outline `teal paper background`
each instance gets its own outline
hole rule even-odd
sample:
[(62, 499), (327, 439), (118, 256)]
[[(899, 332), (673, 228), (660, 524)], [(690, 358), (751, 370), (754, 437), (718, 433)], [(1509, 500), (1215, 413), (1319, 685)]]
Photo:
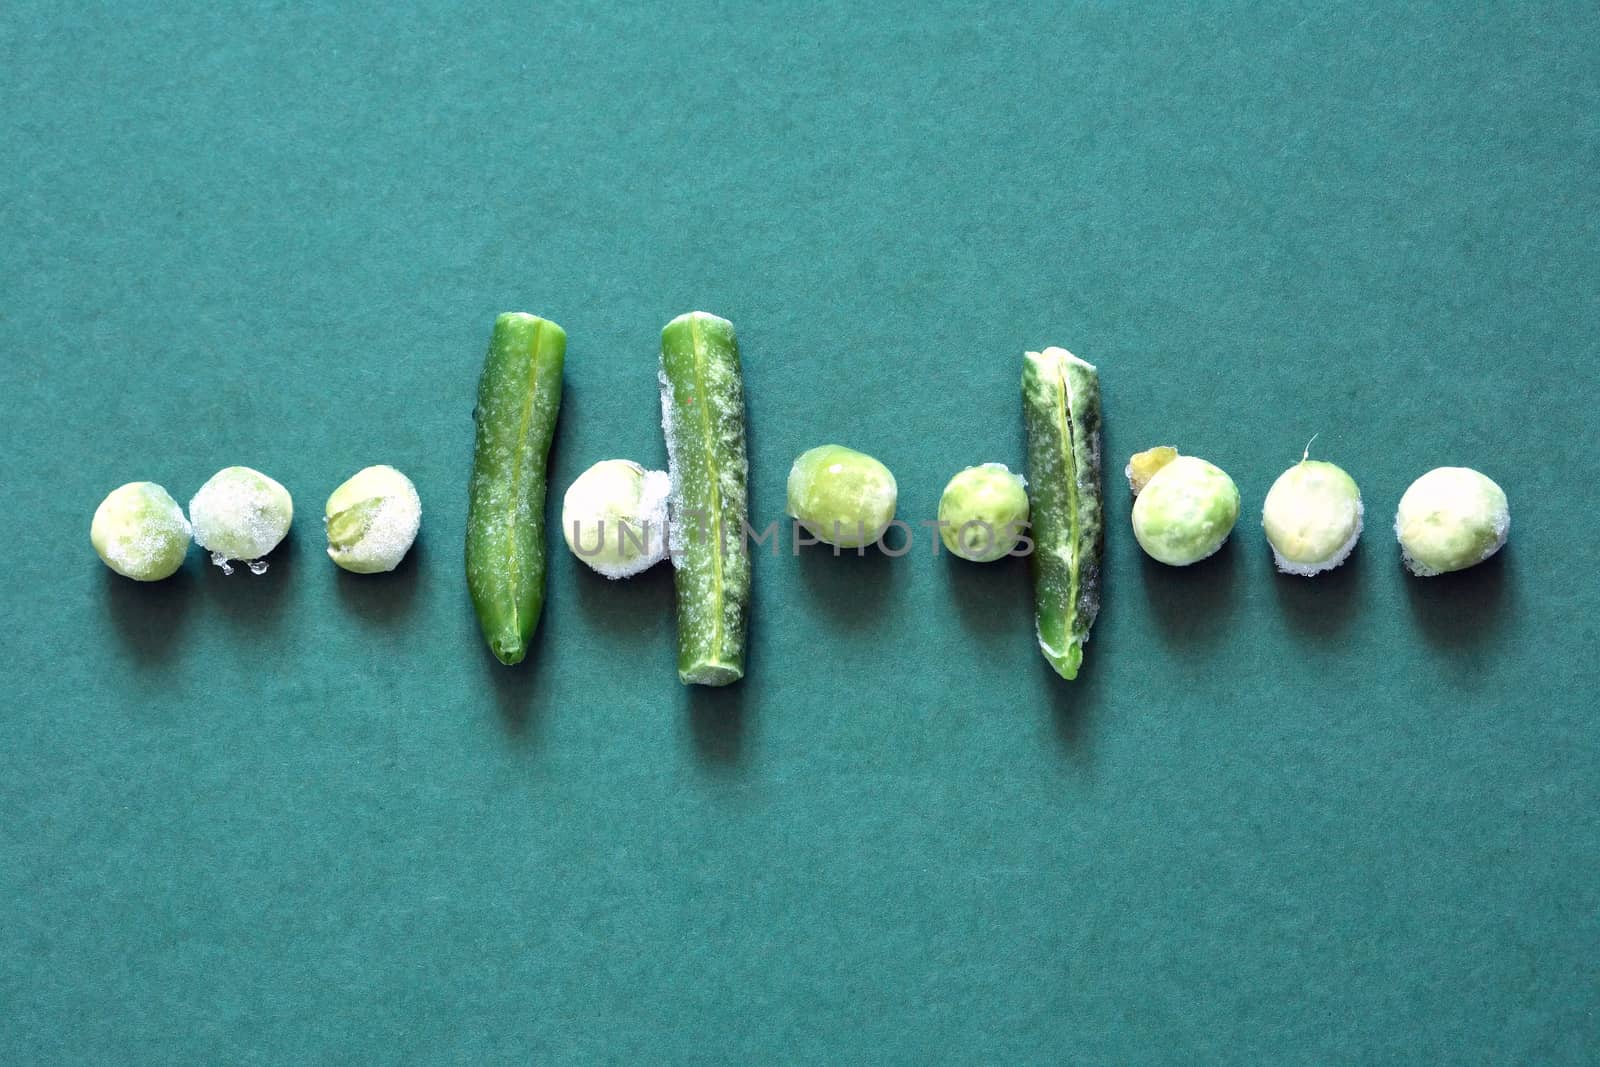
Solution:
[[(1600, 13), (1593, 4), (1210, 5), (1184, 16), (1168, 5), (497, 6), (99, 5), (21, 1), (0, 12), (0, 441), (4, 457), (0, 850), (0, 1058), (9, 1063), (967, 1062), (1580, 1063), (1600, 1060), (1600, 720), (1596, 719), (1595, 372), (1600, 321)], [(518, 670), (494, 665), (476, 633), (460, 564), (475, 382), (494, 313), (515, 308), (553, 317), (571, 336), (552, 493), (602, 457), (664, 464), (654, 380), (659, 327), (693, 307), (734, 320), (746, 362), (755, 522), (780, 519), (789, 460), (830, 440), (875, 453), (899, 476), (903, 519), (932, 519), (944, 480), (966, 464), (1023, 458), (1017, 387), (1023, 350), (1058, 343), (1101, 366), (1107, 425), (1107, 601), (1077, 684), (1057, 680), (1034, 649), (1026, 567), (911, 557), (760, 556), (748, 678), (725, 692), (687, 692), (675, 682), (670, 574), (609, 585), (555, 549), (536, 650)], [(184, 502), (212, 471), (237, 462), (267, 470), (296, 494), (297, 524), (264, 578), (223, 577), (194, 553), (176, 580), (140, 587), (103, 569), (87, 544), (95, 504), (120, 482), (152, 478)], [(1236, 477), (1245, 514), (1222, 556), (1184, 572), (1145, 561), (1129, 534), (1123, 458), (1157, 442), (1210, 458)], [(1388, 524), (1409, 480), (1439, 464), (1475, 465), (1501, 482), (1513, 503), (1512, 543), (1486, 567), (1427, 583), (1403, 575)], [(1263, 492), (1317, 431), (1316, 454), (1349, 468), (1366, 493), (1368, 532), (1350, 566), (1313, 582), (1275, 576), (1257, 521)], [(409, 472), (425, 501), (422, 541), (395, 575), (349, 577), (322, 558), (321, 502), (352, 471), (382, 461)]]

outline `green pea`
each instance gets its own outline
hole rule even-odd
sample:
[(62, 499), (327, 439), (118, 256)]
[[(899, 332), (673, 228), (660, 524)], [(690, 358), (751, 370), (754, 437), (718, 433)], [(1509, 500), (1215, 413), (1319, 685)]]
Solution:
[(262, 574), (268, 566), (261, 558), (271, 552), (286, 536), (293, 519), (292, 498), (284, 487), (269, 476), (248, 467), (236, 466), (223, 469), (205, 483), (190, 501), (189, 512), (196, 542), (211, 553), (212, 562), (228, 574), (232, 573), (231, 561), (246, 561), (251, 573)]
[(1204, 559), (1218, 551), (1231, 532), (1240, 512), (1239, 492), (1229, 476), (1214, 465), (1197, 457), (1179, 456), (1157, 469), (1137, 495), (1132, 511), (1132, 523), (1137, 542), (1154, 559), (1173, 566), (1186, 566)]
[(412, 546), (420, 528), (421, 502), (414, 485), (403, 473), (386, 464), (366, 467), (340, 485), (330, 496), (324, 509), (329, 558), (342, 569), (355, 573), (374, 573), (393, 571)]
[(1025, 354), (1021, 381), (1024, 425), (1027, 438), (1031, 531), (1034, 544), (1030, 559), (1035, 595), (1036, 635), (1042, 654), (1057, 673), (1067, 680), (1075, 679), (1082, 664), (1083, 650), (1100, 608), (1100, 581), (1103, 544), (1103, 496), (1101, 486), (1101, 402), (1097, 367), (1056, 346)]
[(1262, 523), (1279, 571), (1308, 577), (1339, 566), (1349, 557), (1363, 529), (1363, 503), (1356, 483), (1343, 469), (1326, 461), (1313, 461), (1303, 456), (1302, 461), (1278, 476), (1263, 502)]
[(948, 483), (941, 497), (938, 512), (940, 537), (945, 547), (961, 558), (977, 562), (993, 562), (1011, 553), (1020, 541), (1027, 524), (1029, 509), (1024, 480), (1001, 463), (986, 463), (960, 471)]
[(1427, 577), (1471, 567), (1490, 558), (1506, 543), (1510, 522), (1507, 497), (1499, 485), (1478, 471), (1461, 467), (1441, 467), (1428, 472), (1412, 483), (1400, 500), (1395, 527), (1406, 567), (1417, 576)]
[(597, 462), (576, 479), (563, 496), (562, 533), (570, 550), (585, 564), (606, 577), (616, 579), (639, 574), (667, 556), (667, 500), (670, 493), (670, 475), (660, 471), (648, 471), (633, 461), (616, 459)]
[(874, 457), (842, 446), (830, 444), (807, 449), (794, 461), (787, 480), (787, 511), (814, 537), (827, 544), (855, 549), (875, 542), (884, 534), (893, 518), (897, 501), (897, 482), (888, 468)]
[(113, 490), (100, 504), (92, 519), (90, 535), (92, 545), (103, 562), (116, 573), (140, 581), (157, 581), (169, 577), (181, 567), (189, 545), (192, 531), (182, 509), (164, 488), (152, 482), (132, 482)]
[(662, 330), (659, 379), (663, 429), (668, 455), (674, 530), (672, 546), (678, 626), (678, 674), (682, 684), (727, 685), (743, 677), (751, 587), (750, 558), (742, 543), (748, 520), (744, 392), (739, 350), (732, 323), (705, 312), (690, 312), (669, 322)]
[(566, 335), (559, 325), (526, 313), (503, 313), (496, 318), (478, 386), (474, 462), (469, 487), (466, 547), (466, 578), (481, 630), (491, 651), (502, 664), (513, 665), (524, 659), (542, 609), (545, 583), (545, 505), (548, 455), (560, 407)]

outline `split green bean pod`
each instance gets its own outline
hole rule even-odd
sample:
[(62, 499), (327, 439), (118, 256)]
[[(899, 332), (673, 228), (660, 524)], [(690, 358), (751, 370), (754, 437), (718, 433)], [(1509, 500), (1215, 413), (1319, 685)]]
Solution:
[(1022, 379), (1023, 414), (1027, 440), (1029, 509), (1034, 550), (1031, 557), (1034, 580), (1037, 639), (1047, 661), (1064, 679), (1075, 679), (1082, 661), (1083, 648), (1099, 610), (1103, 517), (1100, 438), (1101, 412), (1097, 368), (1058, 347), (1025, 355)]

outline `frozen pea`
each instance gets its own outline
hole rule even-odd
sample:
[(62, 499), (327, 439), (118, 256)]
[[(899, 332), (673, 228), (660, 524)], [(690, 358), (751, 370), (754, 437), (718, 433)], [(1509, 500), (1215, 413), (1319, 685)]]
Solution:
[(1236, 522), (1240, 507), (1239, 493), (1231, 478), (1215, 465), (1196, 457), (1178, 456), (1155, 471), (1137, 494), (1132, 511), (1132, 523), (1137, 541), (1152, 558), (1175, 567), (1189, 565), (1211, 556), (1223, 545)]
[(570, 550), (589, 567), (608, 578), (617, 579), (640, 573), (663, 559), (667, 553), (667, 503), (672, 484), (667, 472), (647, 470), (630, 460), (614, 459), (595, 463), (576, 479), (564, 494), (561, 521), (563, 535)]
[(897, 498), (897, 484), (890, 470), (875, 458), (849, 448), (830, 444), (808, 449), (795, 460), (787, 480), (787, 512), (818, 540), (838, 547), (857, 548), (875, 542), (885, 532), (894, 515)]
[(93, 516), (90, 533), (92, 545), (103, 562), (116, 573), (140, 581), (155, 581), (167, 578), (179, 569), (185, 557), (191, 537), (191, 527), (181, 508), (163, 487), (151, 482), (132, 482), (113, 490), (101, 503)]
[(232, 574), (231, 560), (246, 560), (252, 573), (263, 573), (267, 565), (260, 560), (283, 540), (292, 522), (293, 507), (290, 495), (279, 482), (249, 467), (235, 466), (221, 470), (205, 483), (190, 501), (189, 510), (195, 541), (211, 553), (211, 560), (227, 574)]
[(991, 562), (1006, 556), (1020, 541), (1028, 520), (1029, 507), (1024, 480), (1001, 463), (986, 463), (960, 471), (948, 483), (941, 497), (938, 512), (940, 537), (946, 548), (961, 558), (977, 562)]
[(1262, 523), (1279, 571), (1308, 577), (1339, 566), (1349, 557), (1363, 529), (1363, 503), (1356, 483), (1340, 466), (1324, 461), (1311, 461), (1304, 454), (1301, 461), (1278, 476), (1263, 502)]
[(1485, 561), (1497, 552), (1506, 541), (1510, 523), (1507, 497), (1499, 485), (1478, 471), (1461, 467), (1442, 467), (1427, 472), (1412, 483), (1400, 500), (1394, 525), (1406, 567), (1415, 575), (1426, 577), (1467, 568)]
[(361, 574), (392, 571), (410, 550), (420, 528), (421, 506), (419, 495), (410, 479), (392, 466), (374, 465), (363, 469), (342, 484), (330, 496), (324, 509), (329, 558), (342, 569)]

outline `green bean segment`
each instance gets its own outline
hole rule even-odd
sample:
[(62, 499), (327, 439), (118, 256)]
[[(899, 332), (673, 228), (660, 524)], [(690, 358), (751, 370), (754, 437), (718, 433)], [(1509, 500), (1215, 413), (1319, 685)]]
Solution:
[(678, 674), (683, 684), (726, 685), (743, 677), (751, 578), (749, 553), (743, 548), (747, 514), (747, 466), (743, 385), (737, 341), (731, 322), (703, 312), (690, 312), (671, 321), (662, 331), (660, 375), (661, 404), (671, 483), (672, 559), (674, 564), (678, 622)]
[(485, 640), (500, 663), (513, 666), (524, 658), (543, 605), (545, 577), (545, 507), (548, 453), (559, 411), (566, 335), (559, 325), (527, 313), (505, 313), (497, 317), (478, 386), (474, 465), (470, 481), (466, 549), (466, 570), (469, 590)]
[(1101, 412), (1097, 368), (1057, 347), (1025, 354), (1022, 378), (1023, 411), (1028, 453), (1028, 481), (1033, 549), (1031, 561), (1035, 587), (1037, 640), (1046, 659), (1064, 679), (1075, 679), (1082, 661), (1083, 647), (1099, 609), (1103, 522), (1100, 465)]

